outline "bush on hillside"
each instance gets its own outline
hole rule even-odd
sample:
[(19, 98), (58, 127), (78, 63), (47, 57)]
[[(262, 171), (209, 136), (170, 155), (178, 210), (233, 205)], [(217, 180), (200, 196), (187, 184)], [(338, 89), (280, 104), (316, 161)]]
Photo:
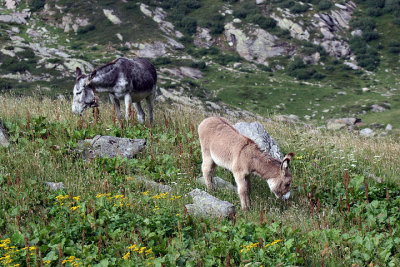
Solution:
[(254, 23), (259, 25), (262, 28), (266, 30), (275, 28), (277, 23), (273, 18), (262, 16), (264, 15), (259, 14), (255, 14), (250, 16), (249, 15), (249, 20)]
[(298, 14), (306, 12), (309, 8), (309, 6), (305, 4), (301, 5), (303, 4), (296, 3), (295, 5), (290, 8), (290, 11), (295, 14)]
[(333, 3), (331, 1), (327, 0), (322, 0), (324, 1), (320, 1), (317, 5), (317, 9), (321, 11), (328, 10), (333, 6)]
[(35, 58), (35, 54), (31, 49), (27, 49), (27, 47), (25, 50), (20, 52), (16, 53), (18, 56), (18, 57), (22, 58), (26, 58), (31, 59)]
[(196, 33), (197, 29), (197, 20), (191, 17), (184, 17), (181, 21), (177, 23), (178, 28), (182, 30), (183, 31), (188, 34), (192, 34)]
[(14, 73), (19, 72), (21, 73), (32, 69), (32, 67), (30, 63), (25, 61), (19, 61), (17, 58), (13, 57), (7, 57), (3, 59), (2, 64), (2, 68), (7, 71)]
[(31, 6), (30, 10), (33, 12), (39, 11), (40, 10), (44, 7), (45, 3), (45, 0), (31, 0), (30, 3), (30, 8)]
[(96, 29), (95, 25), (91, 24), (90, 24), (86, 26), (84, 26), (79, 28), (77, 32), (80, 35), (82, 35), (87, 33)]
[(0, 91), (7, 90), (8, 90), (12, 89), (12, 85), (8, 80), (0, 79)]
[(216, 62), (222, 65), (227, 65), (229, 63), (234, 62), (238, 62), (242, 61), (241, 57), (236, 55), (224, 54), (219, 54), (216, 58)]

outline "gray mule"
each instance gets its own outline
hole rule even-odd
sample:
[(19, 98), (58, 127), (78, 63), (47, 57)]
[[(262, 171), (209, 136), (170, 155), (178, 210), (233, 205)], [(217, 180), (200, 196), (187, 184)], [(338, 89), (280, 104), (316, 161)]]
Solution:
[(82, 115), (87, 108), (97, 106), (97, 101), (96, 92), (108, 92), (111, 101), (115, 106), (118, 119), (122, 119), (122, 115), (120, 109), (120, 99), (124, 98), (126, 111), (124, 119), (129, 120), (129, 108), (133, 102), (134, 107), (136, 111), (140, 123), (145, 123), (145, 114), (141, 106), (140, 101), (146, 99), (150, 124), (153, 122), (153, 108), (156, 91), (157, 75), (155, 67), (146, 59), (142, 58), (129, 59), (125, 58), (119, 58), (111, 62), (96, 69), (88, 76), (82, 74), (81, 68), (76, 68), (76, 82), (73, 91), (73, 95), (72, 112)]

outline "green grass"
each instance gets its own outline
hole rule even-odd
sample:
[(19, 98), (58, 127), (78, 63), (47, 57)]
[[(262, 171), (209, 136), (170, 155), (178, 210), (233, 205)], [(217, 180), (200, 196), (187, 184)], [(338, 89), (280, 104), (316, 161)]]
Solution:
[[(0, 262), (6, 266), (39, 264), (40, 258), (51, 266), (78, 264), (82, 266), (192, 266), (196, 265), (211, 266), (235, 266), (316, 265), (343, 266), (360, 265), (397, 266), (400, 262), (400, 226), (398, 222), (400, 199), (399, 160), (397, 156), (400, 146), (397, 137), (364, 139), (345, 132), (330, 132), (264, 121), (265, 128), (278, 141), (283, 153), (293, 151), (297, 157), (290, 163), (294, 179), (291, 199), (286, 202), (278, 200), (271, 194), (265, 181), (252, 176), (252, 192), (253, 208), (247, 213), (238, 208), (235, 220), (196, 218), (185, 213), (184, 204), (192, 202), (185, 194), (198, 186), (194, 179), (200, 176), (201, 156), (196, 127), (206, 115), (185, 107), (171, 108), (167, 105), (156, 104), (154, 125), (151, 129), (138, 124), (121, 126), (113, 123), (112, 106), (102, 102), (99, 124), (95, 124), (89, 111), (82, 119), (71, 114), (69, 102), (45, 98), (0, 96), (0, 116), (10, 132), (11, 145), (7, 148), (0, 148), (0, 208), (2, 212), (0, 219)], [(78, 140), (93, 137), (98, 134), (147, 139), (147, 149), (136, 158), (129, 160), (119, 158), (84, 161), (72, 151)], [(173, 193), (165, 195), (146, 189), (136, 181), (137, 176), (172, 185)], [(239, 207), (239, 198), (235, 192), (216, 191), (210, 193)], [(66, 189), (51, 193), (45, 185), (44, 181), (65, 182)], [(218, 167), (216, 174), (226, 180), (233, 182), (231, 173)], [(367, 174), (373, 174), (382, 178), (384, 183), (379, 184)], [(349, 183), (344, 177), (349, 173)]]

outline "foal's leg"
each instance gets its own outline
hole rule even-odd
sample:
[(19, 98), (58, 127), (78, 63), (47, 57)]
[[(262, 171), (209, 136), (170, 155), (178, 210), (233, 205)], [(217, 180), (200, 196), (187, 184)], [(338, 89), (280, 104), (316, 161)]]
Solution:
[(202, 165), (202, 169), (203, 175), (205, 182), (206, 185), (209, 190), (215, 190), (216, 188), (214, 183), (214, 179), (213, 177), (216, 166), (215, 162), (212, 159), (209, 153), (207, 153), (204, 151), (202, 151), (202, 156), (203, 160)]
[(145, 120), (145, 114), (141, 106), (140, 102), (137, 102), (133, 103), (135, 110), (137, 114), (139, 123), (144, 124)]
[(150, 124), (154, 123), (153, 122), (153, 113), (154, 103), (156, 92), (156, 84), (153, 88), (153, 92), (148, 96), (146, 98), (147, 108)]
[(249, 209), (251, 205), (250, 198), (250, 179), (244, 175), (240, 173), (234, 173), (235, 180), (238, 188), (238, 192), (241, 203), (241, 207), (243, 210), (247, 210)]
[(132, 99), (130, 94), (126, 94), (124, 97), (125, 103), (125, 118), (127, 122), (129, 121), (130, 109), (132, 103)]
[(116, 113), (118, 120), (122, 120), (122, 115), (120, 109), (120, 103), (119, 99), (114, 96), (113, 94), (109, 94), (109, 95), (111, 102), (115, 107)]

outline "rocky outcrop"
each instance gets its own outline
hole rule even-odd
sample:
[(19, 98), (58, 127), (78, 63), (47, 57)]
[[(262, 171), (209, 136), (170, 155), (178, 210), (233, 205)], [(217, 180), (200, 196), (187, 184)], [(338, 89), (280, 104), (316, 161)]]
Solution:
[(175, 29), (173, 24), (172, 23), (165, 20), (167, 14), (166, 13), (162, 8), (158, 7), (153, 11), (152, 10), (151, 11), (149, 6), (141, 2), (140, 9), (144, 15), (151, 18), (158, 24), (160, 29), (165, 33), (176, 37), (179, 38), (183, 37), (183, 34)]
[(86, 18), (78, 17), (74, 17), (72, 14), (68, 13), (62, 17), (62, 23), (57, 26), (65, 30), (63, 31), (65, 32), (69, 32), (72, 30), (75, 32), (77, 32), (79, 28), (79, 27), (83, 27), (89, 25), (89, 20)]
[(6, 14), (4, 14), (0, 15), (0, 22), (8, 23), (23, 24), (27, 24), (27, 20), (26, 20), (29, 16), (28, 14), (24, 13), (20, 13), (16, 12), (18, 13)]
[(153, 43), (147, 43), (139, 44), (138, 47), (139, 50), (134, 51), (137, 56), (142, 57), (152, 58), (161, 57), (167, 54), (167, 46), (165, 43), (161, 42), (157, 42)]
[(115, 14), (114, 16), (114, 12), (113, 10), (103, 9), (103, 12), (106, 17), (114, 24), (121, 24), (122, 22)]
[(93, 139), (79, 140), (77, 146), (77, 152), (82, 153), (84, 158), (89, 159), (97, 157), (103, 158), (104, 157), (110, 158), (114, 158), (118, 156), (128, 158), (133, 158), (137, 154), (144, 150), (146, 144), (146, 140), (141, 139), (137, 139), (121, 138), (110, 136), (103, 136), (97, 135)]
[[(236, 192), (237, 188), (229, 182), (228, 182), (217, 176), (216, 176), (212, 179), (214, 179), (214, 184), (217, 189), (229, 190), (232, 191)], [(205, 182), (203, 175), (202, 177), (198, 178), (197, 181), (199, 183), (203, 185), (206, 185)]]
[(5, 0), (5, 7), (6, 5), (7, 9), (11, 9), (11, 10), (15, 9), (18, 4), (19, 4), (20, 0)]
[(227, 201), (223, 201), (211, 195), (206, 192), (199, 189), (195, 189), (188, 194), (193, 198), (193, 204), (189, 204), (185, 205), (186, 208), (189, 214), (191, 214), (195, 216), (206, 217), (222, 218), (226, 218), (235, 214), (235, 206)]
[(247, 34), (241, 29), (235, 27), (232, 22), (225, 25), (225, 30), (224, 32), (226, 39), (231, 47), (235, 48), (239, 55), (247, 60), (266, 65), (268, 65), (266, 60), (269, 58), (281, 55), (287, 55), (289, 51), (284, 45), (278, 43), (278, 38), (262, 29), (258, 28), (248, 25), (248, 29)]
[(197, 29), (197, 33), (195, 34), (193, 42), (195, 46), (205, 48), (209, 48), (216, 43), (213, 37), (211, 36), (210, 31), (209, 29), (198, 27)]
[(284, 157), (280, 150), (278, 143), (270, 136), (261, 123), (255, 122), (253, 123), (241, 122), (235, 124), (234, 127), (242, 134), (246, 136), (255, 142), (261, 150), (268, 153), (273, 157), (281, 161)]
[(371, 137), (375, 136), (375, 132), (371, 129), (369, 128), (365, 128), (361, 130), (360, 131), (360, 135), (366, 137)]
[(299, 24), (292, 21), (286, 18), (281, 18), (273, 14), (271, 17), (275, 19), (277, 22), (278, 26), (282, 29), (288, 30), (293, 38), (295, 38), (299, 40), (309, 40), (310, 35), (308, 31), (303, 29)]
[(336, 4), (337, 9), (332, 10), (330, 14), (325, 13), (321, 13), (315, 14), (313, 20), (313, 24), (319, 29), (323, 36), (322, 41), (314, 40), (314, 43), (319, 44), (332, 56), (339, 58), (349, 58), (351, 55), (351, 50), (346, 40), (340, 40), (340, 33), (342, 33), (350, 28), (349, 24), (353, 13), (356, 7), (355, 2), (349, 1), (343, 5), (339, 4)]
[(1, 119), (0, 120), (0, 146), (6, 147), (9, 146), (10, 142), (9, 144), (9, 136), (7, 131), (3, 125), (3, 123)]
[(203, 75), (201, 71), (197, 69), (189, 67), (180, 67), (179, 69), (175, 68), (161, 68), (160, 71), (164, 73), (168, 73), (173, 75), (180, 79), (181, 79), (184, 77), (188, 77), (194, 79), (198, 79), (203, 77)]

